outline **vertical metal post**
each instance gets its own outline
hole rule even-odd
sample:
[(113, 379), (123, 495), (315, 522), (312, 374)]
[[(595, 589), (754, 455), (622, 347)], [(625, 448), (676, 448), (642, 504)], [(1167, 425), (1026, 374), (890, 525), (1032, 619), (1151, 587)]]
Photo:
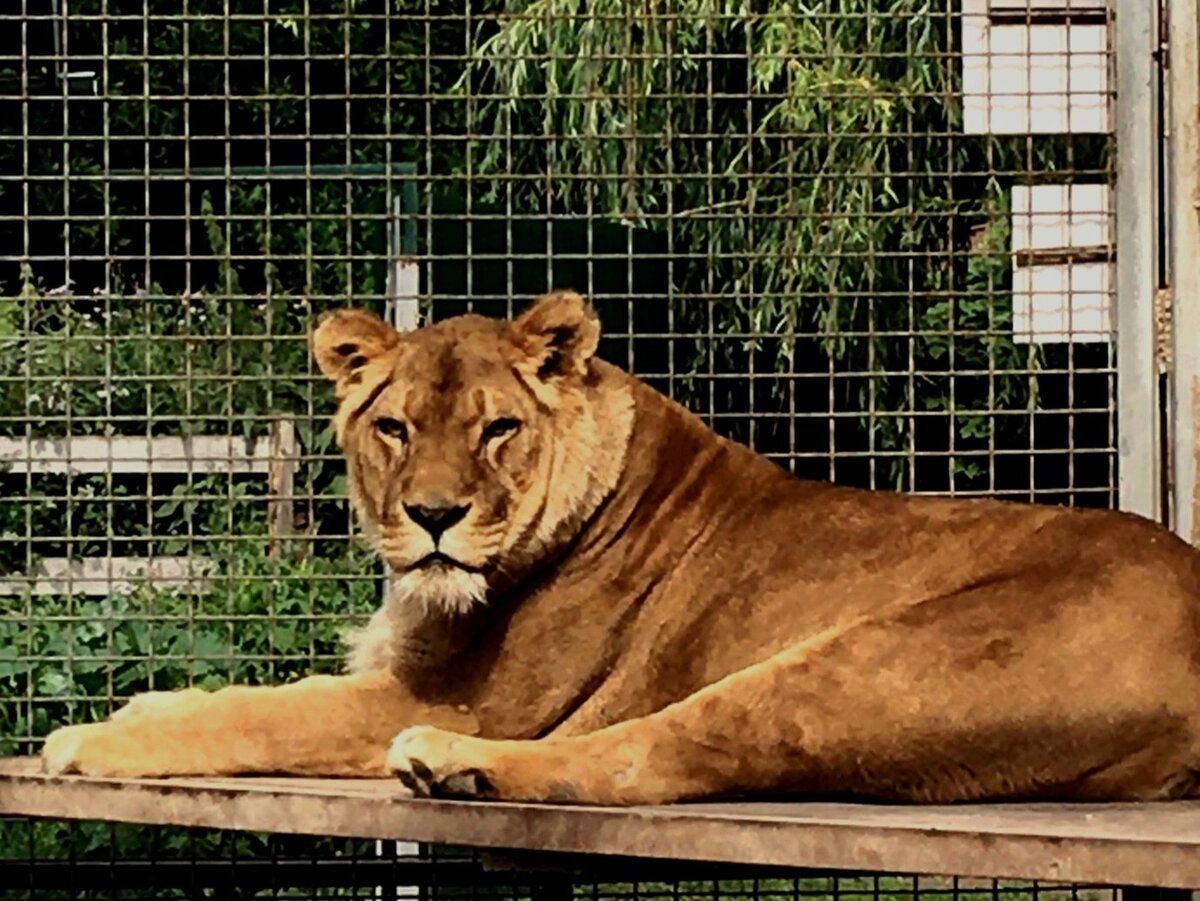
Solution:
[[(389, 322), (400, 332), (417, 328), (419, 321), (420, 268), (416, 258), (415, 231), (407, 225), (414, 212), (412, 208), (405, 209), (406, 192), (402, 190), (390, 197), (389, 249), (387, 297)], [(394, 857), (418, 859), (421, 855), (421, 845), (415, 842), (396, 841), (393, 846)], [(419, 885), (392, 885), (391, 898), (413, 898), (422, 895)], [(385, 856), (383, 842), (378, 842), (375, 850), (380, 857)], [(390, 582), (391, 572), (384, 563), (385, 583)], [(383, 886), (376, 889), (377, 897), (383, 898)]]
[(1115, 119), (1117, 154), (1116, 181), (1116, 321), (1117, 325), (1119, 505), (1123, 509), (1156, 520), (1162, 520), (1162, 492), (1160, 414), (1154, 308), (1159, 230), (1157, 223), (1158, 141), (1158, 105), (1156, 48), (1157, 40), (1157, 4), (1152, 2), (1121, 3), (1115, 21), (1116, 55), (1116, 100)]
[(298, 460), (294, 421), (285, 418), (273, 422), (270, 427), (269, 440), (270, 453), (268, 465), (269, 516), (268, 523), (270, 545), (269, 553), (273, 560), (281, 557), (284, 541), (293, 535), (294, 518), (295, 477)]
[(420, 271), (415, 246), (407, 246), (410, 242), (406, 219), (412, 216), (412, 210), (404, 210), (403, 193), (398, 192), (391, 199), (389, 271), (388, 269), (388, 299), (392, 324), (400, 331), (415, 329), (419, 321)]
[(1200, 374), (1200, 47), (1200, 0), (1170, 0), (1167, 8), (1169, 121), (1168, 147), (1171, 208), (1169, 221), (1173, 324), (1171, 396), (1172, 442), (1172, 526), (1180, 536), (1200, 547)]

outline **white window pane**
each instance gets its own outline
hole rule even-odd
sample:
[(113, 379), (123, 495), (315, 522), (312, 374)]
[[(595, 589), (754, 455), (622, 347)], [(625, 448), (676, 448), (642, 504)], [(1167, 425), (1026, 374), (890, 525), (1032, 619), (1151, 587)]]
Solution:
[(1053, 24), (992, 23), (987, 14), (964, 14), (962, 18), (964, 114), (964, 130), (968, 133), (1033, 133), (1104, 132), (1110, 131), (1108, 90), (1107, 29), (1103, 24)]

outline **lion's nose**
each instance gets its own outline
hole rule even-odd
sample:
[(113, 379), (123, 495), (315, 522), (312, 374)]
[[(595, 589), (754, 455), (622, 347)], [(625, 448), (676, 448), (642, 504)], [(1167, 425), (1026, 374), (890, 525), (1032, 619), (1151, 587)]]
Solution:
[(435, 541), (447, 530), (465, 517), (470, 508), (470, 504), (462, 505), (456, 505), (452, 503), (437, 503), (433, 504), (405, 504), (404, 508), (409, 517), (418, 525), (427, 531)]

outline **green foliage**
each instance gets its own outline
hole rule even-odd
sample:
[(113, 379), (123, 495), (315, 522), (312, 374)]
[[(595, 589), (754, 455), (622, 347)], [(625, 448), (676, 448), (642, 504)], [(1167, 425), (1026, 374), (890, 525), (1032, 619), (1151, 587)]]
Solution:
[[(64, 102), (56, 85), (34, 82), (27, 102), (0, 98), (0, 171), (29, 173), (27, 202), (14, 182), (0, 183), (0, 238), (12, 261), (24, 253), (37, 258), (32, 276), (46, 284), (115, 297), (193, 295), (203, 288), (224, 298), (247, 296), (381, 297), (384, 290), (387, 216), (405, 177), (400, 166), (426, 160), (426, 148), (415, 138), (431, 130), (443, 136), (463, 132), (456, 105), (388, 101), (388, 96), (445, 92), (461, 70), (462, 26), (450, 16), (423, 23), (427, 4), (413, 0), (336, 0), (313, 7), (298, 0), (284, 0), (245, 16), (223, 0), (194, 0), (183, 18), (171, 4), (146, 6), (147, 28), (139, 15), (115, 15), (105, 0), (80, 0), (71, 5), (66, 38), (73, 58), (104, 60), (98, 83), (104, 102), (82, 94)], [(432, 148), (434, 162), (443, 172), (458, 166), (461, 145), (447, 141)], [(0, 263), (0, 292), (14, 294), (22, 278), (15, 264)], [(319, 85), (344, 85), (349, 77), (353, 102), (311, 95)], [(14, 62), (0, 59), (0, 78), (21, 78)], [(52, 258), (75, 261), (69, 269)], [(413, 62), (429, 54), (429, 65)]]
[(67, 721), (92, 721), (110, 713), (122, 700), (146, 690), (168, 690), (193, 685), (211, 689), (230, 682), (267, 683), (340, 668), (339, 631), (378, 604), (378, 583), (370, 557), (362, 550), (334, 560), (295, 553), (276, 559), (267, 557), (262, 536), (244, 536), (208, 557), (213, 565), (208, 592), (189, 594), (137, 584), (100, 598), (36, 598), (0, 618), (0, 732), (0, 754), (13, 753), (26, 744), (15, 736), (40, 737)]
[(311, 378), (304, 331), (315, 310), (309, 301), (283, 299), (233, 300), (201, 292), (188, 297), (164, 297), (157, 287), (128, 296), (79, 298), (63, 293), (48, 295), (27, 266), (18, 296), (0, 300), (0, 407), (9, 416), (0, 425), (5, 434), (64, 434), (68, 421), (73, 434), (97, 434), (109, 430), (149, 434), (260, 434), (268, 417), (307, 408), (332, 409), (324, 380)]
[[(0, 598), (0, 752), (35, 752), (39, 738), (58, 725), (101, 717), (128, 696), (144, 689), (286, 679), (339, 667), (339, 632), (377, 603), (378, 565), (351, 533), (341, 470), (326, 422), (333, 403), (324, 380), (313, 376), (305, 339), (314, 315), (351, 297), (363, 305), (384, 293), (389, 205), (402, 186), (399, 164), (421, 158), (419, 143), (386, 141), (383, 134), (424, 134), (424, 111), (419, 105), (380, 102), (392, 90), (418, 91), (421, 68), (388, 63), (425, 53), (427, 36), (458, 49), (462, 34), (452, 26), (381, 28), (379, 2), (344, 0), (310, 18), (306, 2), (271, 3), (270, 18), (232, 17), (224, 0), (191, 0), (186, 23), (170, 5), (149, 4), (150, 28), (137, 16), (113, 16), (103, 0), (78, 0), (66, 22), (73, 56), (102, 58), (103, 103), (81, 96), (64, 103), (56, 87), (32, 85), (25, 106), (0, 97), (0, 169), (29, 173), (27, 201), (10, 181), (0, 185), (0, 239), (23, 264), (0, 264), (0, 435), (229, 435), (262, 438), (277, 417), (293, 419), (303, 457), (296, 472), (298, 537), (268, 555), (266, 486), (260, 475), (0, 475), (0, 573), (28, 573), (44, 556), (193, 555), (209, 561), (208, 591), (194, 594), (132, 586), (104, 598)], [(176, 831), (46, 823), (5, 823), (0, 831), (0, 856), (265, 853), (266, 841)], [(305, 84), (343, 84), (347, 48), (354, 54), (354, 104), (305, 99)], [(308, 134), (354, 134), (344, 142), (309, 138)]]
[[(471, 66), (455, 86), (461, 93), (489, 98), (473, 106), (472, 128), (482, 133), (473, 167), (509, 190), (508, 174), (543, 173), (548, 177), (516, 183), (514, 203), (527, 211), (546, 207), (545, 187), (562, 210), (596, 209), (644, 227), (668, 230), (687, 255), (676, 262), (677, 290), (706, 299), (679, 311), (695, 330), (746, 336), (742, 343), (720, 343), (735, 372), (751, 358), (777, 372), (822, 371), (822, 364), (797, 358), (797, 336), (818, 334), (826, 366), (855, 377), (839, 380), (839, 409), (859, 410), (873, 451), (916, 451), (913, 414), (950, 410), (955, 447), (996, 439), (996, 419), (970, 410), (1031, 410), (1036, 403), (1037, 356), (1012, 343), (1006, 200), (1010, 179), (987, 174), (1063, 168), (1066, 160), (1101, 159), (1107, 146), (1047, 139), (1031, 150), (1019, 139), (961, 138), (956, 64), (948, 52), (952, 18), (941, 1), (906, 0), (882, 6), (869, 0), (810, 0), (754, 6), (728, 0), (686, 0), (664, 16), (653, 5), (634, 10), (618, 0), (579, 4), (573, 0), (522, 0), (509, 6), (497, 25), (481, 24)], [(918, 375), (977, 368), (990, 375), (950, 395), (949, 379)], [(958, 488), (986, 487), (982, 471), (958, 459)], [(915, 487), (899, 458), (891, 470), (896, 487)], [(697, 344), (693, 371), (709, 367), (708, 338)], [(553, 141), (511, 140), (544, 132), (557, 136)]]
[[(9, 435), (216, 434), (264, 438), (269, 422), (284, 416), (293, 420), (301, 447), (294, 511), (301, 534), (271, 544), (264, 477), (228, 473), (59, 475), (0, 472), (0, 573), (31, 572), (42, 556), (189, 556), (203, 560), (204, 591), (168, 590), (144, 583), (116, 587), (107, 597), (5, 596), (0, 607), (0, 754), (36, 753), (40, 738), (59, 725), (98, 720), (136, 692), (196, 685), (211, 688), (232, 682), (271, 683), (341, 667), (340, 633), (378, 604), (378, 565), (363, 543), (350, 538), (342, 470), (325, 418), (333, 403), (324, 382), (310, 377), (306, 340), (314, 304), (280, 299), (232, 300), (214, 296), (89, 298), (43, 292), (27, 268), (18, 294), (0, 301), (0, 429)], [(96, 856), (145, 854), (150, 838), (159, 855), (263, 853), (266, 839), (166, 830), (154, 833), (104, 824), (0, 823), (0, 856)]]

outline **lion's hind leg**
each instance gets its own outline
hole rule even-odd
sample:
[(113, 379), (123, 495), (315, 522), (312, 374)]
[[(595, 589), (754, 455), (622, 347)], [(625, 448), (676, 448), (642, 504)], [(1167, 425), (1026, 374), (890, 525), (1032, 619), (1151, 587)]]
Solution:
[(528, 741), (490, 741), (425, 727), (407, 729), (394, 741), (387, 763), (419, 794), (607, 804), (645, 804), (745, 793), (830, 793), (930, 803), (1013, 798), (1108, 799), (1156, 797), (1186, 769), (1195, 740), (1189, 722), (1166, 706), (1143, 670), (1161, 664), (1135, 648), (1128, 655), (1066, 654), (1049, 636), (1067, 634), (1054, 629), (1021, 644), (1021, 635), (966, 630), (961, 603), (930, 619), (928, 611), (879, 620), (862, 620), (823, 634), (724, 679), (656, 713), (584, 735)]

